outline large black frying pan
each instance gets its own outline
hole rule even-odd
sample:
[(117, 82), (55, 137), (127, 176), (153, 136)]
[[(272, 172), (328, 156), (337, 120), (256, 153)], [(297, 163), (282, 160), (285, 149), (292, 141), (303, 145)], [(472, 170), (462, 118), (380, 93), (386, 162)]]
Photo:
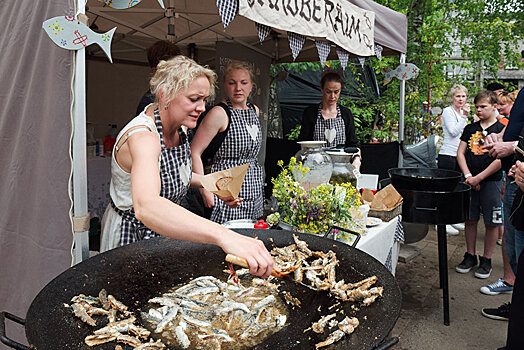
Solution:
[(457, 185), (461, 178), (461, 173), (452, 170), (429, 168), (394, 168), (388, 170), (391, 180), (392, 185), (397, 189), (402, 189), (418, 191), (453, 191)]
[[(28, 311), (25, 324), (27, 340), (36, 350), (77, 349), (114, 349), (115, 342), (90, 348), (84, 343), (84, 339), (94, 329), (82, 323), (63, 305), (77, 294), (96, 295), (103, 287), (135, 312), (146, 305), (149, 299), (166, 291), (173, 286), (198, 276), (209, 275), (226, 278), (223, 272), (225, 254), (216, 246), (192, 243), (160, 237), (131, 244), (93, 257), (67, 270), (52, 281), (36, 296)], [(309, 245), (312, 250), (335, 251), (341, 262), (337, 269), (337, 278), (347, 281), (357, 281), (372, 275), (377, 275), (379, 285), (384, 287), (384, 296), (368, 307), (362, 307), (357, 314), (361, 324), (352, 335), (333, 345), (328, 349), (372, 349), (386, 337), (396, 322), (400, 312), (401, 302), (401, 292), (393, 276), (381, 263), (359, 250), (329, 239), (308, 235), (300, 235)], [(260, 349), (314, 349), (314, 344), (324, 339), (328, 335), (319, 336), (311, 332), (304, 333), (304, 329), (329, 312), (328, 307), (334, 303), (327, 293), (313, 291), (286, 278), (281, 289), (289, 291), (303, 303), (300, 309), (290, 309), (287, 324), (282, 330), (272, 335), (255, 348)], [(280, 230), (252, 230), (237, 230), (246, 235), (257, 235), (269, 249), (272, 245), (281, 246), (293, 243), (291, 232)], [(349, 302), (343, 306), (347, 315), (353, 315)], [(273, 244), (268, 240), (273, 237)], [(131, 347), (123, 346), (125, 350)]]

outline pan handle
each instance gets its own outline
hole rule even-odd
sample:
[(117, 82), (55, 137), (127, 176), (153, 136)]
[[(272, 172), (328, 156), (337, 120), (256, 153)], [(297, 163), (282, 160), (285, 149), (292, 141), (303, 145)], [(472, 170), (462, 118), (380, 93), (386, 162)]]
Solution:
[(374, 350), (385, 350), (398, 343), (399, 342), (399, 338), (397, 337), (393, 337), (386, 340), (380, 344), (375, 347)]
[(356, 246), (361, 237), (360, 233), (347, 229), (337, 226), (329, 226), (329, 227), (328, 231), (324, 234), (324, 237), (326, 237), (330, 236), (331, 232), (335, 229), (340, 231), (344, 231), (351, 234), (356, 236), (356, 238), (351, 246), (354, 247)]
[(24, 345), (12, 340), (8, 338), (6, 334), (5, 319), (9, 319), (25, 327), (25, 320), (17, 316), (11, 314), (7, 312), (3, 311), (4, 312), (0, 312), (0, 341), (4, 344), (14, 349), (23, 350), (30, 350), (30, 348)]

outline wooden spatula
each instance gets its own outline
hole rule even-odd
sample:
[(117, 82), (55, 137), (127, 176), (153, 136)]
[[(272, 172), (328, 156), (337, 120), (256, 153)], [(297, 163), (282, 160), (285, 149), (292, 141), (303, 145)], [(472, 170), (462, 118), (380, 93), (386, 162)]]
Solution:
[[(228, 262), (241, 266), (245, 268), (249, 268), (249, 265), (246, 259), (245, 259), (231, 254), (227, 254), (225, 260)], [(283, 272), (278, 272), (274, 269), (271, 274), (272, 275), (280, 278), (294, 271), (295, 270), (290, 270)]]

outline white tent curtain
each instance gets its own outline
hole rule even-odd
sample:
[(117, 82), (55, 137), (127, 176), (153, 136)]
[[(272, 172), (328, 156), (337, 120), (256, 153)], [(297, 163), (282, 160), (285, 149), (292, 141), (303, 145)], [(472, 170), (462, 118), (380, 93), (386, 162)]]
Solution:
[[(68, 186), (71, 169), (71, 162), (69, 154), (71, 134), (71, 89), (73, 52), (64, 50), (51, 43), (42, 28), (42, 22), (49, 18), (60, 15), (74, 15), (72, 0), (56, 0), (50, 1), (19, 0), (15, 1), (0, 1), (0, 51), (2, 55), (0, 62), (0, 165), (0, 213), (0, 309), (24, 318), (31, 301), (48, 282), (70, 266), (72, 261), (71, 250), (73, 238), (69, 213), (71, 205)], [(24, 328), (7, 321), (8, 337), (25, 343)], [(0, 349), (8, 348), (0, 344)]]

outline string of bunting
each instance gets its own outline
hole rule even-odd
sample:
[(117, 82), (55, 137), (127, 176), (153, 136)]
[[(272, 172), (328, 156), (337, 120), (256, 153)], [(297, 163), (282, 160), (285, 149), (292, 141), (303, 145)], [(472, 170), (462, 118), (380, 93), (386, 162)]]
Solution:
[(294, 62), (296, 58), (300, 52), (302, 48), (305, 41), (305, 36), (295, 33), (291, 32), (287, 32), (289, 43), (290, 48), (292, 52)]
[(374, 49), (374, 53), (376, 57), (377, 57), (379, 61), (382, 61), (382, 55), (383, 47), (381, 45), (377, 44), (375, 44)]
[(315, 42), (319, 56), (322, 68), (326, 64), (327, 58), (330, 52), (331, 48), (331, 44), (328, 42), (317, 40), (315, 40)]
[(220, 16), (225, 30), (229, 24), (234, 18), (238, 12), (238, 0), (217, 0), (216, 3), (219, 13)]
[(344, 71), (348, 63), (349, 57), (349, 53), (345, 50), (344, 49), (337, 46), (336, 49), (337, 54), (339, 58), (339, 60), (343, 69)]
[(270, 32), (271, 30), (272, 29), (268, 26), (264, 25), (257, 22), (255, 22), (256, 26), (257, 33), (259, 38), (260, 42), (263, 42), (264, 40)]
[[(101, 34), (93, 32), (90, 28), (73, 17), (69, 16), (60, 16), (46, 20), (43, 24), (43, 28), (51, 39), (57, 45), (65, 49), (72, 50), (78, 50), (92, 44), (98, 44), (112, 63), (110, 47), (113, 35), (116, 27), (105, 33)], [(239, 0), (216, 0), (216, 4), (225, 30), (235, 17), (239, 11)], [(294, 32), (287, 31), (290, 48), (292, 52), (294, 62), (304, 46), (305, 36)], [(326, 41), (316, 40), (315, 41), (320, 61), (324, 67), (331, 49), (331, 43)], [(116, 9), (124, 9), (133, 7), (143, 0), (101, 0), (109, 6)], [(271, 27), (261, 23), (255, 22), (257, 32), (260, 42), (264, 41), (271, 31)], [(342, 66), (345, 70), (349, 59), (349, 52), (337, 45), (336, 51)], [(374, 44), (374, 54), (380, 61), (382, 58), (382, 45)], [(364, 66), (365, 58), (359, 57), (360, 64)], [(157, 0), (162, 7), (164, 8), (163, 0)]]

